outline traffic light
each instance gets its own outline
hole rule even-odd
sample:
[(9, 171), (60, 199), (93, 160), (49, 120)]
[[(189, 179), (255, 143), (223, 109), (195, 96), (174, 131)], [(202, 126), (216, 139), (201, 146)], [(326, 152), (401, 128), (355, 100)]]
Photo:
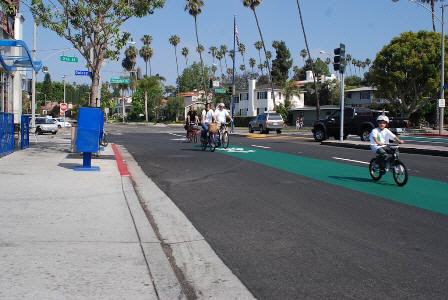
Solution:
[(334, 69), (335, 71), (339, 71), (340, 73), (344, 73), (346, 63), (345, 52), (345, 45), (341, 43), (339, 48), (334, 49)]
[(227, 94), (230, 96), (234, 95), (233, 94), (233, 86), (230, 86), (227, 90)]
[(213, 88), (213, 78), (209, 78), (209, 88)]

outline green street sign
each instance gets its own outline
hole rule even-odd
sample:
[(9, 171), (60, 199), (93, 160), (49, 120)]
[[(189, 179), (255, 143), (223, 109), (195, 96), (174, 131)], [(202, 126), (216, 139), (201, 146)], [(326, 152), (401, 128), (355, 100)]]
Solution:
[(215, 93), (219, 93), (217, 94), (221, 93), (224, 94), (228, 91), (225, 89), (215, 89)]
[(75, 56), (60, 56), (60, 61), (67, 62), (78, 62), (78, 58)]
[(130, 83), (130, 79), (122, 78), (111, 78), (110, 81), (110, 83), (117, 83), (124, 84), (128, 84)]

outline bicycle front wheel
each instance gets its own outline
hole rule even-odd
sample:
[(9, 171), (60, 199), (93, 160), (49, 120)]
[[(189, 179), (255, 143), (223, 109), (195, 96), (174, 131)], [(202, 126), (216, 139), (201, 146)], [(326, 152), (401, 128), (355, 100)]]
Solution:
[(394, 180), (398, 186), (403, 186), (407, 183), (408, 179), (408, 173), (407, 169), (403, 163), (399, 160), (398, 159), (392, 167), (393, 176)]
[(369, 166), (369, 170), (370, 176), (371, 176), (373, 180), (377, 181), (381, 178), (383, 174), (381, 173), (379, 164), (377, 163), (376, 158), (374, 158), (370, 161)]
[(229, 136), (228, 132), (224, 132), (222, 136), (222, 138), (221, 142), (224, 149), (227, 149), (229, 145)]

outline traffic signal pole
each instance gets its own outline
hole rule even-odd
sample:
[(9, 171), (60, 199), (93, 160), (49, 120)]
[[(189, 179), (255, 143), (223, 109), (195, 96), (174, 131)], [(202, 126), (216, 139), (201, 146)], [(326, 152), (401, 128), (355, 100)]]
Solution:
[(340, 88), (341, 92), (340, 103), (340, 142), (343, 142), (344, 130), (344, 89), (344, 73), (342, 70), (341, 75), (341, 83)]
[(345, 45), (341, 43), (339, 48), (334, 49), (334, 69), (335, 71), (339, 71), (341, 75), (341, 84), (340, 89), (341, 93), (340, 98), (340, 140), (342, 143), (344, 136), (344, 82), (344, 74), (346, 62), (345, 55)]

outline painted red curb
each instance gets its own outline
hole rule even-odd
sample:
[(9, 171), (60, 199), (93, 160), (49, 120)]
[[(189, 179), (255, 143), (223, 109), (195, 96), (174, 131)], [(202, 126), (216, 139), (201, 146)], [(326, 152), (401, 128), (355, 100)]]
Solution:
[(121, 176), (130, 176), (126, 165), (122, 158), (122, 157), (118, 149), (115, 144), (111, 144), (113, 150), (115, 155), (117, 166)]
[(444, 137), (448, 138), (448, 135), (446, 134), (423, 134), (423, 136), (436, 137)]

